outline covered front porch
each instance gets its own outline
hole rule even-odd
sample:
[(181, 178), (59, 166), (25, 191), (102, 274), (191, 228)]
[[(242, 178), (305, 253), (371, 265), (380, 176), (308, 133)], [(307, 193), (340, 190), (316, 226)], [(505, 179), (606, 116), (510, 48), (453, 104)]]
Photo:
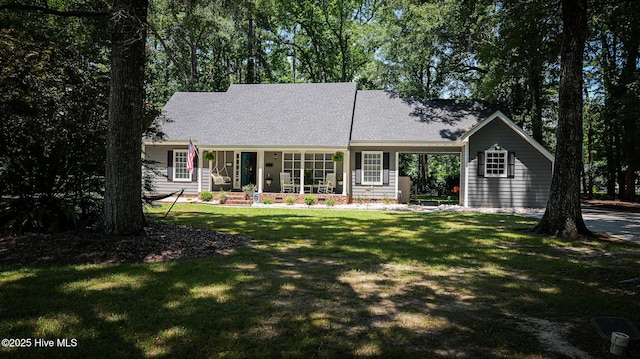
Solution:
[[(199, 148), (200, 154), (198, 158), (198, 192), (207, 191), (240, 191), (247, 186), (255, 184), (257, 194), (274, 193), (308, 194), (322, 192), (326, 194), (339, 194), (347, 197), (349, 193), (348, 173), (349, 157), (347, 148), (274, 149), (264, 148), (260, 149), (244, 148), (213, 148), (204, 146)], [(335, 175), (335, 183), (332, 182), (330, 188), (326, 188), (328, 175)], [(285, 185), (286, 176), (290, 179), (289, 185)]]

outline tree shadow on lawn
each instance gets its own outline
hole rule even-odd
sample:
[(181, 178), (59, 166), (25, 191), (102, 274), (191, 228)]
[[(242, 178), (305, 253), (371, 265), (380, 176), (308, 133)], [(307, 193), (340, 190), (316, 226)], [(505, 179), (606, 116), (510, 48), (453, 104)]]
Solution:
[[(193, 213), (179, 214), (178, 221), (221, 230), (236, 231), (254, 239), (251, 246), (215, 258), (154, 264), (29, 268), (4, 271), (0, 289), (1, 332), (7, 337), (78, 338), (78, 347), (61, 349), (2, 348), (17, 357), (162, 357), (311, 357), (324, 358), (347, 357), (548, 357), (553, 350), (542, 345), (522, 326), (530, 316), (574, 324), (571, 342), (595, 356), (604, 355), (587, 321), (593, 316), (624, 316), (638, 323), (638, 290), (618, 282), (640, 271), (640, 250), (621, 244), (592, 242), (578, 243), (540, 237), (513, 230), (530, 224), (527, 219), (500, 216), (399, 214), (376, 215), (374, 219), (356, 214), (326, 213), (322, 217), (278, 212), (248, 217), (242, 213), (221, 215)], [(614, 251), (627, 255), (623, 258), (605, 255)]]

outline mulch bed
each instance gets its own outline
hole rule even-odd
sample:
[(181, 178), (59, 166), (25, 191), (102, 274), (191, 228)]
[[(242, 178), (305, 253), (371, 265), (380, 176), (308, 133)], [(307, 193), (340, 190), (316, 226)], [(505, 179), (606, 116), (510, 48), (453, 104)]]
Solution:
[(234, 248), (248, 244), (249, 238), (215, 231), (186, 226), (157, 223), (150, 223), (149, 227), (145, 228), (145, 234), (137, 236), (107, 236), (89, 231), (74, 231), (50, 234), (46, 233), (30, 233), (17, 236), (9, 235), (0, 235), (0, 264), (42, 265), (110, 264), (172, 261), (184, 259), (211, 257), (227, 253)]

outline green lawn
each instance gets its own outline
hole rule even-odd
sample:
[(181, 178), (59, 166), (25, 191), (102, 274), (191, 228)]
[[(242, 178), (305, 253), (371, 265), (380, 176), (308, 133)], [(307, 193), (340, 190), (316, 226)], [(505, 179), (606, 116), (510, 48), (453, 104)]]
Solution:
[[(175, 206), (168, 221), (245, 235), (252, 238), (251, 244), (230, 254), (213, 258), (156, 264), (98, 265), (53, 267), (0, 267), (0, 332), (3, 338), (76, 338), (76, 348), (0, 348), (0, 356), (32, 358), (144, 357), (281, 358), (334, 358), (361, 357), (432, 358), (463, 357), (554, 358), (563, 356), (548, 349), (528, 331), (539, 318), (550, 321), (565, 329), (564, 336), (571, 345), (598, 358), (607, 355), (589, 321), (594, 316), (623, 316), (640, 325), (640, 282), (631, 280), (640, 276), (640, 246), (616, 241), (590, 240), (572, 241), (534, 236), (527, 231), (536, 223), (532, 219), (516, 216), (445, 213), (412, 213), (334, 210), (225, 208), (216, 206), (188, 204)], [(166, 211), (165, 207), (152, 210), (151, 216)]]

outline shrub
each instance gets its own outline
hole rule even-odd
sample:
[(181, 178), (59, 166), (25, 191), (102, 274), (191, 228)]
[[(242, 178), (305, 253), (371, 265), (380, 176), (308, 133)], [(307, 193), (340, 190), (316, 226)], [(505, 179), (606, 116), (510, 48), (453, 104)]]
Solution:
[(286, 204), (291, 205), (295, 204), (295, 200), (296, 201), (294, 197), (290, 196), (289, 196), (287, 197), (286, 198)]
[(304, 203), (310, 206), (316, 204), (317, 198), (315, 196), (309, 195), (304, 197)]
[(273, 204), (273, 200), (270, 198), (266, 198), (263, 200), (263, 204), (268, 205)]
[(335, 205), (336, 201), (334, 199), (330, 199), (326, 201), (326, 205), (331, 207)]
[(109, 70), (101, 65), (102, 51), (95, 51), (96, 56), (86, 53), (87, 57), (71, 56), (81, 49), (69, 49), (65, 46), (72, 38), (63, 36), (46, 45), (48, 50), (40, 52), (39, 45), (11, 38), (15, 33), (5, 35), (3, 30), (1, 43), (12, 51), (2, 51), (2, 67), (0, 98), (0, 147), (0, 231), (19, 233), (27, 231), (47, 231), (52, 232), (100, 225), (102, 216), (106, 150), (107, 115), (109, 92)]
[(356, 201), (358, 204), (362, 204), (365, 203), (365, 198), (359, 195), (356, 197)]
[(227, 193), (224, 191), (220, 191), (218, 195), (218, 200), (223, 201), (225, 201), (227, 197)]
[(200, 193), (200, 199), (206, 202), (208, 202), (212, 200), (213, 199), (213, 195), (212, 192), (208, 191), (204, 191)]

